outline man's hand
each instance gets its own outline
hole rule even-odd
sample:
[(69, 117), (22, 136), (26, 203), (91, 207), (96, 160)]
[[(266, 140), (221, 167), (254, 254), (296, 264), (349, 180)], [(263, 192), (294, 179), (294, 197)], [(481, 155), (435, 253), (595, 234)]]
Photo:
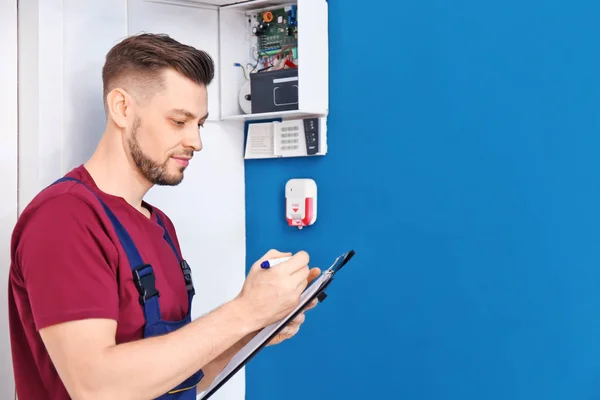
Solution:
[(289, 314), (298, 304), (302, 293), (309, 282), (310, 270), (308, 266), (309, 258), (308, 254), (303, 251), (298, 252), (289, 259), (272, 268), (262, 269), (259, 264), (264, 260), (283, 257), (291, 255), (291, 253), (282, 253), (271, 249), (266, 255), (252, 265), (241, 291), (236, 300), (243, 313), (252, 324), (251, 329), (259, 330), (279, 320)]
[[(313, 308), (318, 304), (318, 300), (314, 299), (297, 317), (293, 320), (278, 334), (269, 342), (267, 346), (270, 346), (279, 344), (282, 342), (291, 338), (297, 334), (301, 326), (305, 320), (305, 312)], [(314, 268), (310, 270), (309, 275), (307, 279), (309, 285), (315, 279), (321, 274), (320, 268)]]

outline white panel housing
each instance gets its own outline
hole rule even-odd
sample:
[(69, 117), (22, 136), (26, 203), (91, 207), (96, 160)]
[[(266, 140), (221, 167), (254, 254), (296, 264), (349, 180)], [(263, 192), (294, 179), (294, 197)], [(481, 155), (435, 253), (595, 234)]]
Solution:
[[(326, 0), (256, 0), (219, 7), (220, 19), (221, 82), (222, 89), (221, 108), (223, 120), (232, 119), (248, 120), (270, 118), (300, 118), (312, 116), (328, 116), (328, 9)], [(297, 110), (252, 114), (244, 114), (238, 103), (238, 94), (245, 80), (239, 67), (233, 67), (236, 62), (244, 66), (248, 63), (254, 64), (252, 49), (256, 42), (251, 30), (251, 21), (253, 14), (270, 9), (283, 7), (288, 5), (297, 5), (298, 33), (298, 46), (299, 106)]]

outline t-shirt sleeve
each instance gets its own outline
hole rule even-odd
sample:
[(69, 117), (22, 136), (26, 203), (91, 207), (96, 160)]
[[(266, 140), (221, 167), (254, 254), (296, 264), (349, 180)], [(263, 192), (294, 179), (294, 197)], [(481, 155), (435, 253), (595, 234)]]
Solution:
[(118, 288), (116, 264), (118, 259), (117, 250), (106, 230), (98, 213), (87, 203), (73, 194), (65, 193), (46, 202), (33, 212), (22, 231), (16, 252), (17, 259), (20, 265), (24, 282), (29, 298), (35, 325), (38, 330), (48, 326), (64, 322), (92, 318), (118, 319)]

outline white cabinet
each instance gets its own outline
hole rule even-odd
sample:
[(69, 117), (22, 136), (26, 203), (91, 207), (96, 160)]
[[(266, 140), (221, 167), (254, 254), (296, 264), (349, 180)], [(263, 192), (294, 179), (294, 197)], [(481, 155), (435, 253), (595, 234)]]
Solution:
[[(328, 8), (326, 0), (263, 0), (243, 1), (221, 0), (129, 0), (129, 34), (139, 32), (138, 27), (150, 27), (155, 32), (176, 33), (175, 38), (191, 44), (209, 52), (216, 61), (218, 86), (209, 89), (210, 102), (209, 111), (213, 120), (253, 120), (271, 118), (283, 118), (326, 117), (328, 113), (328, 76), (329, 72), (328, 51)], [(240, 97), (250, 93), (252, 107), (257, 100), (256, 90), (250, 90), (249, 82), (255, 77), (261, 78), (261, 94), (270, 94), (275, 107), (266, 111), (257, 111), (240, 105)], [(254, 32), (263, 19), (264, 12), (275, 11), (268, 33), (276, 46), (265, 51), (264, 44)], [(289, 66), (298, 68), (295, 77), (271, 78), (280, 65), (275, 65), (278, 61), (283, 65), (283, 59), (289, 52), (291, 60)], [(288, 103), (277, 99), (280, 87), (274, 83), (292, 79), (296, 83), (292, 92), (288, 93)], [(292, 36), (285, 35), (287, 24), (280, 10), (293, 8), (294, 12)], [(191, 20), (196, 20), (196, 29), (189, 30)], [(286, 45), (279, 53), (274, 49), (283, 45), (285, 40)], [(282, 105), (290, 105), (285, 109), (277, 109)], [(216, 17), (209, 13), (216, 10)]]
[[(298, 0), (292, 3), (280, 1), (264, 1), (259, 0), (249, 2), (219, 7), (220, 29), (221, 113), (221, 119), (256, 119), (280, 117), (287, 118), (309, 116), (326, 116), (328, 112), (328, 51), (327, 2), (323, 0)], [(252, 32), (258, 23), (257, 19), (263, 12), (291, 5), (297, 6), (297, 42), (286, 49), (295, 57), (294, 62), (297, 67), (297, 105), (295, 110), (275, 111), (245, 114), (239, 104), (239, 92), (246, 80), (239, 67), (233, 66), (238, 64), (243, 66), (259, 64), (259, 68), (265, 66), (257, 61), (259, 38)], [(272, 92), (275, 98), (277, 88), (275, 87)], [(276, 22), (276, 16), (272, 22)], [(254, 98), (254, 93), (250, 93)]]

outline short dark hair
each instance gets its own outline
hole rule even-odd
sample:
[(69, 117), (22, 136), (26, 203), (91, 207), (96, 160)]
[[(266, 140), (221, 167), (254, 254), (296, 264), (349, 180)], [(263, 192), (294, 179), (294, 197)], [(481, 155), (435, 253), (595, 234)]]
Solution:
[(146, 87), (161, 84), (161, 74), (166, 69), (173, 69), (199, 85), (208, 86), (214, 78), (214, 62), (209, 54), (193, 47), (179, 42), (165, 34), (142, 33), (128, 37), (117, 44), (107, 53), (105, 63), (102, 70), (103, 90), (104, 102), (110, 91), (127, 80), (142, 84)]

